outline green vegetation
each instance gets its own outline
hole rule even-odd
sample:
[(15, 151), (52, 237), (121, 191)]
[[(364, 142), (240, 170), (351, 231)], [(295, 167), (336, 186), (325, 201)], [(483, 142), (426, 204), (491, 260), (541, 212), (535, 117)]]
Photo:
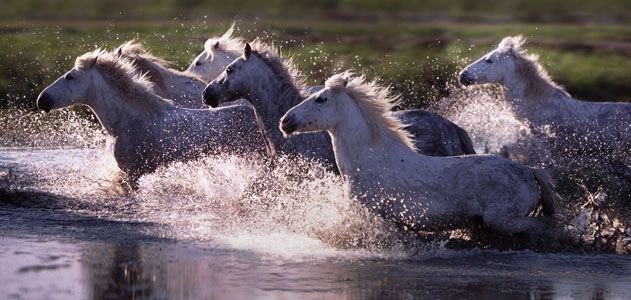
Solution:
[(126, 40), (135, 38), (143, 42), (156, 54), (172, 61), (177, 69), (184, 69), (199, 51), (204, 38), (222, 33), (233, 20), (237, 20), (238, 34), (250, 39), (258, 37), (274, 42), (297, 58), (297, 62), (313, 83), (321, 83), (328, 76), (341, 69), (350, 68), (381, 78), (404, 96), (406, 106), (420, 106), (447, 95), (459, 69), (491, 48), (505, 35), (523, 34), (531, 39), (527, 49), (541, 55), (541, 61), (557, 81), (576, 97), (585, 99), (631, 101), (631, 12), (628, 8), (628, 0), (605, 0), (594, 2), (571, 0), (534, 0), (480, 1), (458, 0), (449, 1), (429, 0), (273, 0), (264, 2), (257, 0), (226, 1), (178, 0), (6, 0), (0, 13), (0, 108), (14, 104), (33, 108), (35, 98), (40, 90), (71, 67), (75, 56), (98, 47), (114, 48)]
[[(573, 95), (584, 99), (630, 101), (631, 95), (631, 26), (616, 25), (502, 24), (441, 24), (410, 22), (391, 23), (354, 21), (283, 20), (272, 19), (264, 21), (237, 20), (238, 33), (249, 39), (258, 37), (275, 42), (283, 48), (283, 52), (296, 56), (298, 62), (313, 84), (322, 83), (326, 77), (344, 68), (350, 68), (381, 78), (404, 96), (406, 106), (423, 106), (426, 102), (448, 95), (450, 83), (454, 83), (455, 75), (461, 67), (491, 49), (503, 36), (522, 33), (531, 38), (528, 49), (541, 55), (541, 60), (556, 80), (566, 87)], [(5, 21), (0, 30), (0, 106), (11, 104), (33, 107), (38, 92), (71, 67), (76, 56), (99, 47), (112, 49), (126, 40), (134, 38), (142, 41), (156, 54), (172, 61), (176, 69), (184, 69), (201, 49), (205, 37), (221, 34), (230, 23), (229, 19), (209, 21), (203, 18), (195, 21), (119, 21), (115, 22), (95, 20), (37, 21), (33, 22)]]
[(275, 0), (264, 1), (256, 0), (223, 1), (217, 0), (26, 0), (4, 0), (0, 14), (0, 19), (47, 18), (59, 18), (64, 19), (70, 17), (112, 19), (147, 19), (181, 17), (185, 16), (194, 18), (209, 14), (236, 15), (234, 14), (280, 17), (294, 16), (307, 17), (335, 17), (347, 20), (352, 19), (373, 20), (378, 17), (393, 16), (397, 18), (434, 20), (447, 18), (451, 19), (470, 20), (536, 22), (631, 22), (631, 12), (628, 0), (608, 0), (592, 1), (570, 0), (506, 0), (502, 1), (480, 0), (452, 0), (448, 1), (434, 0)]

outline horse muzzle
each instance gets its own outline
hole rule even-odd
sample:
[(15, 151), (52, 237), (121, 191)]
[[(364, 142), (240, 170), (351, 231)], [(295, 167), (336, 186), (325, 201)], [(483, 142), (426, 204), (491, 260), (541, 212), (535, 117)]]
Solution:
[(53, 108), (54, 102), (52, 98), (49, 94), (44, 92), (39, 95), (37, 101), (37, 105), (38, 109), (42, 110), (47, 113), (51, 111)]
[(298, 125), (295, 121), (295, 119), (291, 116), (286, 116), (281, 119), (280, 128), (282, 132), (286, 135), (290, 135), (295, 132), (298, 126)]
[(280, 126), (280, 128), (283, 133), (288, 136), (295, 132), (298, 128), (298, 124), (293, 116), (286, 116), (281, 119)]
[(467, 71), (463, 71), (460, 75), (460, 76), (459, 80), (462, 85), (467, 86), (475, 83), (473, 79), (471, 77), (470, 72)]
[(218, 93), (216, 93), (212, 87), (211, 85), (204, 90), (202, 95), (204, 100), (204, 103), (214, 108), (218, 107), (220, 103), (219, 102), (219, 97)]

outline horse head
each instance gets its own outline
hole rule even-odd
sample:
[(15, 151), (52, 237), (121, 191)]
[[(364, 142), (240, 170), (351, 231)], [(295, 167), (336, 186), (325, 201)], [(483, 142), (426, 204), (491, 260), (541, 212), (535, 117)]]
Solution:
[(496, 49), (486, 54), (476, 61), (463, 69), (460, 73), (460, 81), (463, 85), (467, 85), (491, 83), (502, 83), (515, 73), (517, 68), (515, 59), (520, 53), (520, 48), (526, 40), (521, 36), (514, 37), (507, 37), (502, 40)]

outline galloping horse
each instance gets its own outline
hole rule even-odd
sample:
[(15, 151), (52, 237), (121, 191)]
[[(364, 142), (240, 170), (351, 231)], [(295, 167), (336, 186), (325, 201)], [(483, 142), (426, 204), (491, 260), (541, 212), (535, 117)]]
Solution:
[(176, 106), (171, 101), (154, 94), (151, 82), (144, 76), (138, 75), (131, 61), (123, 59), (112, 53), (97, 50), (78, 57), (73, 68), (41, 92), (37, 101), (37, 107), (47, 112), (51, 110), (79, 104), (87, 105), (95, 114), (104, 128), (114, 140), (114, 155), (120, 169), (125, 172), (132, 187), (135, 187), (139, 177), (173, 161), (191, 159), (203, 154), (230, 153), (240, 154), (253, 153), (263, 154), (265, 147), (257, 125), (254, 121), (254, 110), (248, 106), (230, 106), (217, 109), (187, 109)]
[(627, 103), (601, 102), (590, 102), (573, 99), (569, 94), (553, 81), (545, 70), (537, 62), (537, 55), (526, 55), (521, 48), (525, 41), (522, 36), (504, 38), (497, 48), (462, 70), (460, 74), (460, 82), (465, 85), (492, 83), (498, 83), (504, 85), (506, 98), (510, 101), (518, 118), (528, 121), (536, 131), (540, 131), (546, 126), (550, 126), (556, 137), (562, 143), (561, 147), (574, 149), (578, 147), (582, 149), (584, 154), (603, 151), (627, 150), (631, 149), (631, 104)]
[[(204, 92), (204, 98), (209, 106), (216, 107), (222, 103), (244, 98), (252, 104), (262, 123), (262, 129), (277, 152), (323, 161), (326, 165), (335, 166), (334, 158), (329, 138), (325, 133), (318, 133), (303, 135), (287, 140), (277, 126), (278, 121), (283, 114), (306, 97), (311, 91), (305, 86), (303, 77), (294, 65), (291, 58), (283, 60), (273, 46), (255, 40), (254, 51), (249, 43), (245, 45), (242, 56), (236, 59), (216, 78), (210, 83)], [(408, 110), (394, 113), (409, 124), (407, 128), (417, 137), (416, 146), (421, 153), (439, 156), (470, 154), (474, 152), (469, 136), (464, 130), (440, 116), (421, 110)]]
[(554, 159), (552, 167), (564, 173), (559, 179), (573, 181), (575, 177), (594, 182), (595, 185), (608, 187), (606, 192), (627, 203), (631, 192), (631, 108), (630, 103), (596, 102), (581, 101), (572, 98), (565, 90), (555, 83), (537, 61), (537, 55), (526, 55), (522, 49), (525, 39), (521, 36), (503, 38), (498, 47), (464, 69), (460, 72), (460, 82), (465, 85), (492, 83), (501, 84), (517, 118), (529, 124), (536, 137), (541, 138), (546, 142)]
[(541, 205), (544, 216), (554, 216), (556, 196), (552, 185), (544, 172), (523, 166), (499, 156), (473, 155), (450, 157), (433, 157), (416, 153), (411, 135), (403, 129), (404, 125), (391, 111), (395, 98), (372, 82), (366, 82), (363, 76), (355, 77), (345, 72), (334, 76), (326, 81), (325, 89), (312, 95), (301, 103), (288, 111), (281, 120), (281, 128), (286, 135), (304, 132), (325, 131), (331, 136), (336, 162), (344, 181), (346, 190), (350, 195), (358, 198), (363, 205), (402, 227), (414, 230), (434, 230), (460, 228), (474, 224), (481, 218), (485, 224), (500, 232), (509, 233), (525, 232), (541, 234), (550, 223), (550, 217), (529, 217)]
[(199, 54), (195, 58), (186, 71), (186, 72), (194, 74), (200, 77), (203, 81), (207, 82), (213, 79), (217, 76), (235, 59), (241, 55), (243, 47), (245, 43), (242, 38), (233, 36), (235, 23), (221, 36), (207, 39), (204, 44), (204, 50)]

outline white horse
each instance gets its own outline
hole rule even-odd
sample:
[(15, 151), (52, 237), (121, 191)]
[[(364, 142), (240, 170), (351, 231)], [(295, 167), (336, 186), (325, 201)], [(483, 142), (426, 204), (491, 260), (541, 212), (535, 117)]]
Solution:
[(528, 232), (539, 232), (549, 223), (550, 217), (529, 217), (542, 204), (543, 214), (549, 216), (554, 214), (556, 194), (547, 176), (541, 171), (522, 166), (499, 156), (472, 155), (453, 157), (432, 157), (416, 153), (410, 134), (401, 128), (405, 125), (390, 112), (395, 98), (389, 96), (388, 91), (365, 81), (363, 77), (354, 77), (347, 73), (335, 75), (326, 81), (325, 89), (311, 96), (287, 112), (281, 120), (281, 129), (288, 135), (303, 132), (327, 131), (332, 138), (336, 161), (348, 193), (357, 198), (368, 208), (401, 226), (415, 230), (436, 230), (467, 227), (481, 220), (496, 231), (507, 233)]
[(204, 108), (204, 104), (200, 96), (207, 83), (198, 75), (187, 71), (183, 72), (170, 68), (168, 62), (149, 53), (142, 44), (133, 40), (125, 43), (118, 47), (115, 52), (119, 57), (130, 60), (134, 63), (135, 68), (141, 73), (146, 75), (148, 80), (153, 83), (155, 92), (160, 96), (167, 99), (172, 99), (176, 105), (187, 108)]
[[(207, 82), (215, 78), (224, 71), (229, 64), (242, 55), (246, 43), (243, 38), (233, 36), (235, 23), (220, 37), (216, 37), (207, 39), (204, 44), (204, 49), (200, 54), (196, 56), (186, 72), (194, 74), (198, 76)], [(323, 88), (323, 86), (312, 86), (304, 88), (307, 93), (315, 92)], [(239, 101), (231, 102), (231, 104), (237, 104), (246, 105), (247, 101)]]
[[(243, 97), (253, 105), (262, 125), (262, 129), (277, 152), (323, 161), (326, 165), (335, 166), (334, 159), (329, 137), (323, 133), (302, 135), (286, 140), (278, 127), (278, 121), (283, 114), (304, 99), (310, 93), (321, 88), (306, 88), (303, 77), (294, 65), (291, 58), (283, 59), (273, 46), (254, 41), (254, 51), (250, 44), (246, 43), (242, 55), (229, 65), (224, 72), (212, 81), (204, 91), (204, 100), (212, 107)], [(469, 137), (463, 129), (441, 117), (423, 110), (408, 110), (394, 113), (410, 124), (408, 128), (417, 138), (416, 146), (422, 154), (443, 156), (475, 153)]]
[(207, 39), (204, 44), (204, 50), (198, 55), (195, 58), (186, 71), (186, 72), (194, 74), (198, 76), (207, 82), (213, 79), (217, 76), (235, 59), (241, 55), (243, 47), (245, 43), (242, 38), (233, 36), (234, 28), (235, 24), (233, 23), (229, 29), (221, 36)]
[(518, 119), (529, 122), (533, 131), (539, 133), (554, 144), (558, 152), (570, 153), (575, 156), (604, 156), (611, 160), (613, 152), (626, 157), (631, 151), (631, 103), (595, 102), (580, 101), (573, 98), (552, 80), (545, 70), (537, 62), (537, 56), (524, 54), (521, 48), (526, 40), (521, 36), (505, 37), (496, 49), (487, 54), (461, 71), (460, 80), (463, 85), (494, 83), (503, 85), (506, 97), (512, 106)]
[(114, 140), (114, 155), (120, 169), (125, 172), (133, 188), (139, 177), (173, 161), (191, 159), (203, 154), (228, 153), (242, 154), (253, 153), (263, 154), (265, 145), (254, 120), (254, 110), (247, 106), (231, 106), (218, 109), (187, 109), (175, 106), (172, 102), (153, 93), (152, 85), (146, 77), (137, 75), (132, 62), (118, 57), (112, 53), (97, 50), (78, 57), (73, 68), (41, 92), (37, 101), (38, 108), (48, 111), (78, 104), (86, 105), (93, 111), (104, 128)]

